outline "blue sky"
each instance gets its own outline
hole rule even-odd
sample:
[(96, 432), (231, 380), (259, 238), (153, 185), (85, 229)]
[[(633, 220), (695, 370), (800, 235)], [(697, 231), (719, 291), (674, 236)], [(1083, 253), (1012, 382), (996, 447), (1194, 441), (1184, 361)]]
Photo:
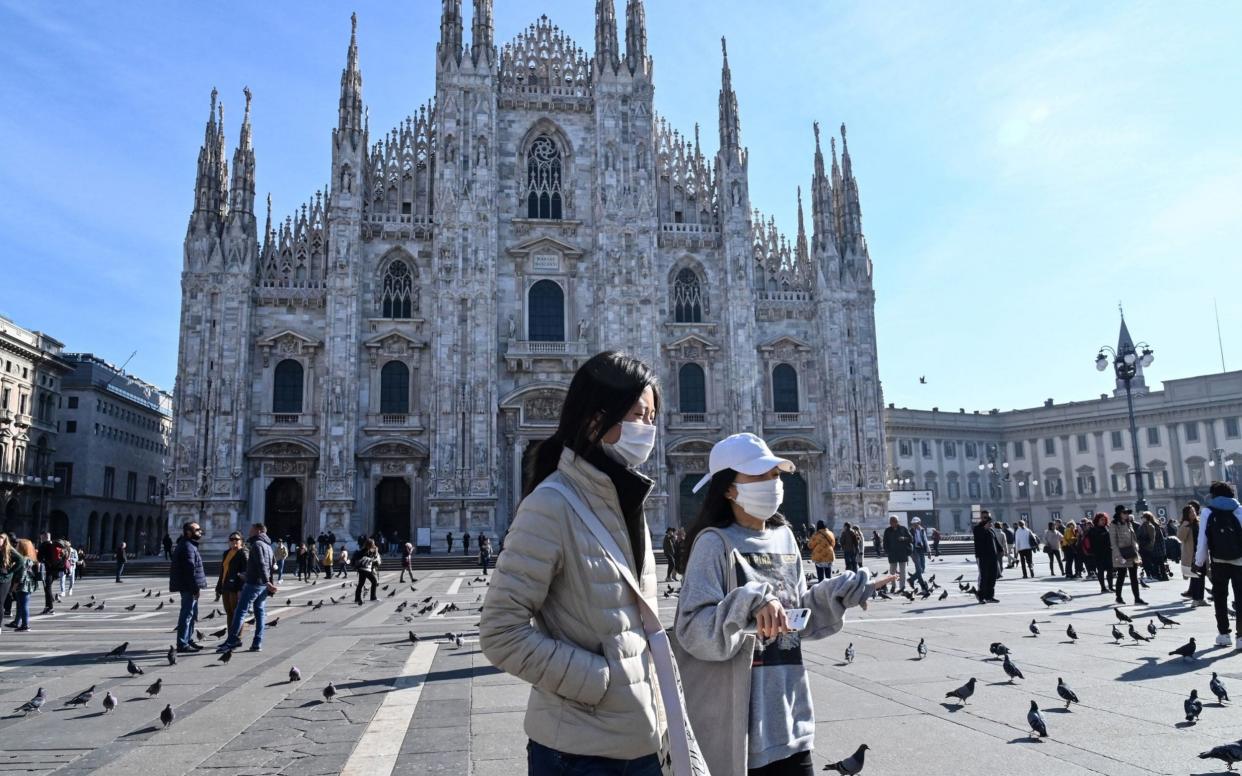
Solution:
[[(1238, 281), (1242, 258), (1242, 59), (1237, 56), (1242, 5), (1234, 2), (858, 2), (706, 0), (647, 0), (650, 49), (655, 59), (657, 109), (684, 132), (701, 122), (706, 146), (715, 151), (721, 34), (727, 35), (745, 142), (751, 150), (752, 201), (789, 231), (794, 225), (795, 187), (811, 177), (812, 121), (847, 125), (876, 278), (880, 363), (887, 400), (900, 406), (985, 409), (1089, 398), (1112, 388), (1091, 364), (1097, 347), (1116, 338), (1118, 301), (1124, 301), (1131, 331), (1157, 349), (1149, 382), (1217, 371), (1221, 365), (1211, 305), (1218, 298), (1227, 364), (1242, 370), (1242, 308)], [(232, 154), (245, 85), (252, 89), (259, 192), (271, 191), (280, 217), (325, 183), (351, 11), (357, 9), (365, 95), (375, 132), (389, 128), (432, 96), (439, 2), (152, 2), (0, 2), (0, 265), (10, 282), (0, 313), (119, 363), (136, 349), (132, 372), (171, 389), (176, 359), (181, 251), (210, 89), (221, 90)], [(587, 0), (496, 1), (498, 43), (513, 38), (540, 8), (588, 50), (593, 46), (593, 4)]]

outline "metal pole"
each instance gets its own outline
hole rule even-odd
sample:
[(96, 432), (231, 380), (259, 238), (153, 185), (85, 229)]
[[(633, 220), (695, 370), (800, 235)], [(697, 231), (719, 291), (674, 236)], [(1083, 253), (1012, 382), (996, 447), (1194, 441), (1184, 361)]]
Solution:
[(1134, 412), (1131, 389), (1131, 383), (1132, 377), (1123, 377), (1126, 391), (1128, 415), (1136, 480), (1136, 512), (1141, 513), (1147, 510), (1148, 506), (1145, 497), (1141, 466), (1136, 422)]

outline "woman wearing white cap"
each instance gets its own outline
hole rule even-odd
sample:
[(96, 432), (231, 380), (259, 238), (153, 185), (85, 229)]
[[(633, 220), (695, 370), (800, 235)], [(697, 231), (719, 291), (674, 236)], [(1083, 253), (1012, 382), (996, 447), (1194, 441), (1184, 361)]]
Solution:
[[(743, 432), (715, 444), (709, 458), (710, 472), (695, 488), (708, 487), (703, 508), (687, 532), (688, 558), (673, 632), (682, 651), (679, 658), (690, 720), (713, 776), (759, 772), (766, 776), (811, 775), (815, 723), (808, 677), (802, 661), (801, 640), (823, 638), (841, 630), (845, 609), (866, 604), (876, 588), (888, 584), (892, 578), (872, 580), (867, 570), (848, 571), (807, 588), (799, 547), (785, 520), (777, 512), (784, 498), (780, 473), (795, 471), (791, 461), (774, 456), (762, 438)], [(788, 609), (810, 609), (809, 620), (802, 631), (792, 629)]]

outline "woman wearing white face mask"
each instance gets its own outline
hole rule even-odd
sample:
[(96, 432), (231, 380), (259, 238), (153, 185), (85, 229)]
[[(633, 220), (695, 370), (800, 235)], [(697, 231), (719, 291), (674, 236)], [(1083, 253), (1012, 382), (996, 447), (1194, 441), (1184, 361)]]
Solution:
[[(528, 490), (515, 515), (490, 582), (480, 625), (480, 645), (491, 663), (533, 685), (525, 719), (529, 774), (624, 773), (634, 776), (659, 776), (661, 735), (656, 694), (637, 597), (616, 563), (624, 564), (653, 610), (656, 600), (655, 563), (642, 507), (654, 483), (634, 469), (648, 459), (654, 446), (659, 399), (654, 373), (643, 363), (612, 351), (592, 357), (576, 372), (565, 399), (556, 433), (536, 449), (527, 474)], [(609, 548), (592, 531), (604, 532)]]
[[(841, 630), (845, 609), (865, 604), (876, 589), (891, 582), (891, 576), (873, 581), (868, 570), (848, 571), (807, 588), (799, 545), (785, 520), (777, 512), (784, 496), (780, 473), (795, 471), (792, 462), (775, 456), (760, 437), (743, 432), (715, 444), (709, 458), (710, 473), (695, 489), (709, 485), (702, 510), (687, 532), (688, 558), (673, 631), (683, 653), (678, 659), (687, 698), (687, 713), (713, 776), (749, 774), (810, 776), (815, 723), (807, 671), (802, 663), (801, 640), (823, 638)], [(810, 609), (809, 621), (802, 631), (791, 630), (788, 609)]]

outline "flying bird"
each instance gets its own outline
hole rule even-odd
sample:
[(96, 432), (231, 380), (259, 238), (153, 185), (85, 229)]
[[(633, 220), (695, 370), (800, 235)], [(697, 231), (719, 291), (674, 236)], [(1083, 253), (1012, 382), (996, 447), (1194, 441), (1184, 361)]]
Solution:
[(1202, 712), (1202, 703), (1198, 698), (1197, 690), (1192, 689), (1189, 696), (1184, 702), (1184, 709), (1186, 721), (1192, 724), (1196, 723)]
[(1044, 738), (1048, 737), (1047, 725), (1036, 701), (1032, 699), (1027, 715), (1027, 721), (1032, 732), (1038, 734), (1039, 737)]
[(1079, 703), (1078, 696), (1069, 686), (1065, 684), (1062, 678), (1058, 677), (1057, 693), (1062, 699), (1066, 701), (1066, 709), (1069, 709), (1071, 703)]
[(115, 709), (117, 705), (117, 698), (109, 691), (107, 691), (103, 700), (103, 705), (105, 714)]
[(1179, 622), (1157, 611), (1155, 615), (1160, 622), (1162, 627), (1170, 627), (1179, 625)]
[(322, 692), (325, 702), (331, 702), (336, 694), (336, 689), (331, 681), (324, 689)]
[(170, 704), (168, 704), (160, 714), (160, 720), (164, 728), (170, 727), (175, 718), (175, 714)]
[(977, 680), (972, 677), (966, 684), (945, 694), (945, 698), (957, 698), (964, 706), (967, 701), (974, 693)]
[(289, 672), (289, 682), (294, 682), (301, 681), (301, 672), (296, 666), (292, 666)]
[(1188, 643), (1168, 653), (1170, 656), (1177, 655), (1181, 656), (1183, 660), (1188, 659), (1192, 659), (1195, 657), (1196, 647), (1195, 637), (1191, 637), (1188, 642)]
[(854, 646), (851, 642), (847, 647), (845, 651), (845, 662), (849, 664), (853, 662), (855, 657), (855, 651)]
[(91, 685), (90, 687), (83, 691), (73, 698), (65, 703), (65, 706), (80, 706), (87, 707), (94, 696), (95, 685)]
[(1118, 621), (1126, 623), (1130, 623), (1133, 621), (1132, 618), (1123, 612), (1118, 608), (1114, 607), (1113, 610)]
[(1038, 627), (1035, 619), (1033, 618), (1028, 627), (1028, 629), (1032, 635), (1038, 637), (1040, 634), (1040, 630)]
[(924, 638), (920, 638), (920, 640), (917, 646), (917, 652), (920, 659), (924, 659), (927, 655), (928, 651)]
[(865, 753), (870, 747), (866, 744), (862, 744), (858, 748), (852, 755), (835, 763), (828, 764), (824, 766), (824, 770), (829, 771), (834, 771), (845, 776), (855, 776), (861, 773), (864, 766)]
[(919, 381), (920, 384), (924, 385), (928, 384), (925, 376), (920, 376)]
[(44, 704), (46, 700), (44, 688), (40, 687), (34, 697), (14, 710), (16, 712), (25, 715), (32, 712), (41, 714), (41, 708)]
[(131, 658), (127, 663), (126, 670), (131, 675), (140, 675), (144, 674), (143, 669), (136, 664)]
[(1023, 679), (1025, 678), (1020, 670), (1010, 659), (1009, 654), (1004, 655), (1003, 669), (1010, 679), (1011, 685), (1015, 679)]
[(154, 697), (158, 695), (162, 688), (162, 677), (157, 679), (154, 683), (147, 688), (146, 692), (149, 697)]
[(1216, 759), (1220, 760), (1226, 764), (1229, 771), (1234, 771), (1234, 764), (1242, 761), (1242, 740), (1217, 746), (1210, 750), (1199, 754), (1199, 759)]
[(1211, 679), (1209, 685), (1210, 689), (1217, 699), (1219, 703), (1230, 702), (1226, 688), (1218, 677), (1217, 672), (1212, 672)]
[(1071, 640), (1071, 643), (1076, 642), (1078, 636), (1072, 624), (1067, 625), (1066, 633), (1067, 637)]

